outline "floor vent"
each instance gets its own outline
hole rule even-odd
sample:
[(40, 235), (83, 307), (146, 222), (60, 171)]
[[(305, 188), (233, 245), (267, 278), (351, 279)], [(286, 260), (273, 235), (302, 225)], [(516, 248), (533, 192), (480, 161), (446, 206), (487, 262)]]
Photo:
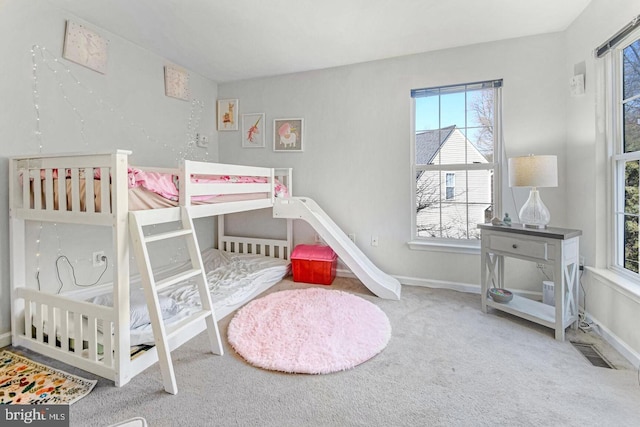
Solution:
[(598, 367), (613, 369), (615, 369), (613, 365), (591, 344), (581, 343), (572, 341), (571, 343), (592, 365)]

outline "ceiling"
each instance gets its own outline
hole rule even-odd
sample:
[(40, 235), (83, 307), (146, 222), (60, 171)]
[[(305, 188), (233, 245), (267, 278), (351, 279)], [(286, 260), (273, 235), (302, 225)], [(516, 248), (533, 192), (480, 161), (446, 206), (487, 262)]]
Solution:
[(565, 30), (585, 8), (591, 0), (225, 0), (48, 0), (53, 4), (97, 27), (105, 29), (218, 83), (332, 67), (485, 42)]

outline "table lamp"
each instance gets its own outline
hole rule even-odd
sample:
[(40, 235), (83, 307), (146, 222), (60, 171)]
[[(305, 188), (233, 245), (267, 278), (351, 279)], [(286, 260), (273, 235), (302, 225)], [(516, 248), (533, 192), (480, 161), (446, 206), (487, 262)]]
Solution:
[(550, 214), (548, 208), (544, 205), (537, 189), (539, 187), (557, 187), (558, 183), (557, 172), (557, 156), (553, 155), (528, 155), (508, 159), (509, 174), (509, 187), (531, 187), (528, 199), (522, 207), (519, 213), (520, 222), (527, 228), (533, 228), (542, 229), (546, 228), (550, 220)]

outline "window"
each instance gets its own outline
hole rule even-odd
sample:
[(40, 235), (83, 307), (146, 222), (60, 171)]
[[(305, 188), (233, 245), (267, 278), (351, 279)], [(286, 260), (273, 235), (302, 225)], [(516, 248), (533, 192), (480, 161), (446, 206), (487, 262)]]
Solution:
[(446, 186), (446, 200), (450, 200), (454, 198), (455, 182), (455, 174), (453, 173), (446, 173), (446, 178), (445, 182)]
[(611, 94), (613, 102), (612, 126), (609, 135), (613, 143), (612, 167), (614, 171), (613, 187), (614, 201), (614, 237), (613, 266), (640, 278), (639, 228), (640, 204), (639, 197), (640, 181), (639, 177), (640, 161), (640, 33), (636, 31), (617, 49), (611, 52), (612, 57)]
[(411, 90), (414, 108), (413, 170), (412, 175), (415, 179), (412, 186), (415, 205), (412, 227), (414, 239), (478, 240), (480, 236), (477, 224), (490, 221), (494, 212), (499, 211), (496, 205), (499, 192), (494, 183), (499, 183), (500, 100), (502, 80)]

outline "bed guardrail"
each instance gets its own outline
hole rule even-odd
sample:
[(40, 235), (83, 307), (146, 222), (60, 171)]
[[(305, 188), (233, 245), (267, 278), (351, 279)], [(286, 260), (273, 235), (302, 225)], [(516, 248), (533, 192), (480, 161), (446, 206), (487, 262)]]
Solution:
[(20, 331), (14, 331), (14, 345), (20, 345), (78, 367), (108, 378), (112, 378), (115, 367), (113, 352), (115, 343), (114, 335), (116, 314), (113, 308), (70, 299), (36, 290), (21, 287), (16, 289), (16, 298), (24, 300), (24, 324)]
[(10, 186), (10, 211), (13, 216), (27, 220), (47, 220), (63, 222), (111, 225), (116, 208), (112, 191), (117, 191), (119, 187), (126, 190), (127, 158), (129, 151), (119, 150), (114, 153), (83, 155), (42, 155), (26, 157), (15, 157), (11, 159)]
[(219, 249), (231, 253), (243, 254), (260, 255), (287, 260), (290, 256), (290, 251), (287, 240), (267, 239), (249, 238), (221, 235), (219, 241)]

